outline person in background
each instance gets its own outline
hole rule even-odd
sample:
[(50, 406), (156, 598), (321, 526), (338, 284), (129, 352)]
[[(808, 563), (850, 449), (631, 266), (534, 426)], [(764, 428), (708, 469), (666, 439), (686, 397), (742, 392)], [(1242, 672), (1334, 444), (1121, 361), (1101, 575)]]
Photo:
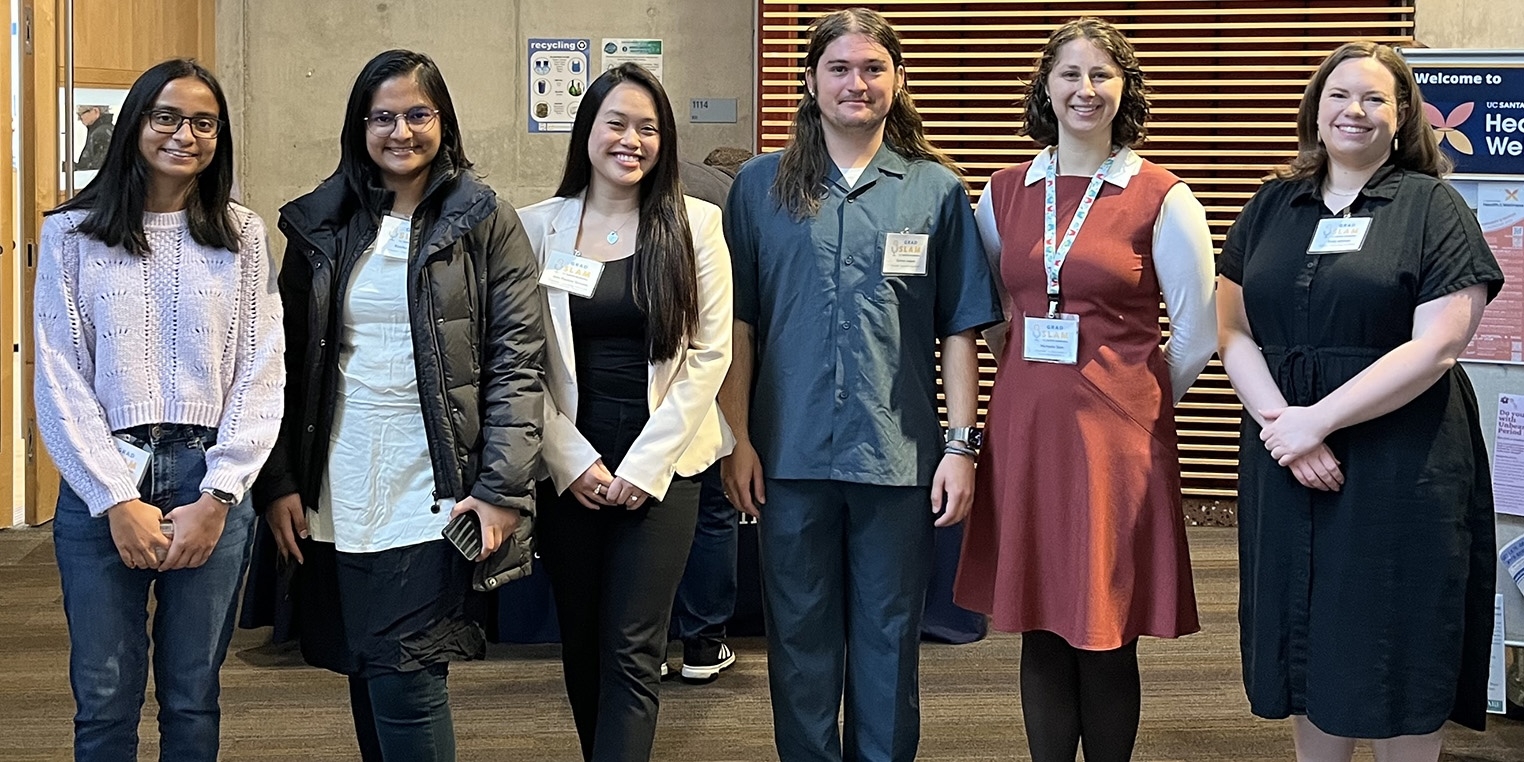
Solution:
[(75, 171), (92, 170), (99, 170), (104, 163), (114, 129), (114, 117), (107, 105), (82, 105), (76, 108), (78, 119), (86, 129), (86, 139), (74, 166)]
[[(972, 499), (978, 387), (976, 331), (1000, 321), (999, 306), (964, 186), (948, 158), (929, 144), (905, 82), (902, 48), (896, 32), (880, 14), (859, 7), (830, 13), (811, 26), (803, 73), (804, 90), (787, 147), (744, 164), (730, 193), (723, 222), (736, 269), (736, 354), (720, 398), (727, 420), (737, 432), (735, 451), (722, 465), (730, 502), (757, 518), (769, 648), (768, 673), (778, 754), (784, 760), (912, 760), (919, 744), (919, 636), (933, 556), (933, 526), (961, 522)], [(943, 437), (936, 385), (938, 342), (949, 429)]]
[[(719, 464), (715, 463), (699, 476), (699, 510), (697, 526), (685, 569), (674, 600), (671, 634), (682, 642), (683, 648), (680, 675), (688, 683), (712, 682), (724, 670), (734, 665), (737, 656), (726, 641), (726, 625), (734, 613), (738, 587), (737, 563), (739, 514), (724, 496)], [(736, 169), (752, 154), (743, 148), (718, 148), (711, 152), (703, 164), (685, 160), (680, 163), (684, 193), (718, 206), (724, 206)], [(733, 164), (723, 163), (735, 158)]]
[[(39, 432), (62, 477), (53, 531), (70, 641), (69, 678), (76, 704), (73, 756), (81, 762), (138, 760), (138, 724), (151, 661), (158, 705), (161, 761), (214, 761), (220, 745), (219, 672), (231, 638), (237, 590), (247, 563), (254, 512), (246, 493), (271, 450), (279, 427), (283, 386), (281, 314), (264, 224), (254, 212), (230, 201), (234, 144), (225, 97), (213, 73), (191, 60), (174, 59), (152, 66), (133, 83), (123, 103), (123, 121), (90, 184), (43, 221), (35, 290), (36, 406)], [(150, 628), (149, 595), (155, 600)]]
[(1297, 115), (1298, 154), (1255, 194), (1227, 234), (1219, 265), (1220, 356), (1243, 406), (1239, 487), (1240, 630), (1244, 682), (1253, 714), (1272, 719), (1291, 718), (1298, 760), (1349, 761), (1357, 738), (1372, 739), (1378, 762), (1432, 762), (1439, 758), (1446, 719), (1480, 730), (1485, 724), (1496, 563), (1492, 490), (1476, 397), (1458, 360), (1504, 279), (1477, 221), (1459, 193), (1441, 179), (1451, 165), (1440, 151), (1413, 73), (1395, 49), (1372, 42), (1352, 42), (1326, 57), (1306, 87)]
[[(1033, 160), (995, 173), (975, 212), (990, 260), (1000, 276), (1008, 322), (990, 344), (999, 361), (956, 590), (958, 603), (991, 616), (994, 628), (1022, 634), (1020, 692), (1029, 751), (1037, 762), (1073, 762), (1081, 744), (1088, 762), (1130, 760), (1138, 729), (1141, 695), (1137, 648), (1139, 635), (1173, 638), (1199, 630), (1183, 517), (1174, 409), (1215, 351), (1212, 244), (1204, 210), (1181, 179), (1131, 150), (1145, 138), (1149, 109), (1146, 83), (1131, 43), (1109, 22), (1086, 16), (1059, 26), (1042, 47), (1027, 95), (1022, 132), (1044, 148)], [(1170, 339), (1161, 346), (1160, 300), (1170, 319)]]
[[(308, 663), (347, 675), (353, 719), (362, 760), (453, 761), (457, 750), (447, 682), (449, 662), (484, 657), (485, 633), (466, 608), (471, 587), (486, 590), (528, 572), (534, 477), (540, 468), (544, 326), (532, 249), (516, 214), (471, 172), (451, 96), (436, 63), (423, 53), (391, 49), (366, 62), (351, 90), (341, 130), (339, 168), (315, 189), (282, 207), (280, 227), (288, 242), (279, 285), (286, 308), (288, 385), (281, 437), (255, 489), (282, 556), (299, 564), (291, 586), (302, 652)], [(476, 528), (481, 551), (469, 559), (441, 534), (456, 519)]]
[(691, 479), (731, 450), (731, 438), (715, 399), (731, 359), (732, 295), (730, 264), (716, 206), (682, 195), (676, 120), (661, 81), (639, 65), (623, 64), (594, 79), (580, 103), (561, 182), (554, 197), (519, 211), (539, 259), (549, 314), (544, 495), (539, 548), (551, 581), (560, 624), (564, 678), (584, 759), (611, 762), (649, 760), (655, 735), (660, 679), (673, 601), (695, 534), (698, 489)]

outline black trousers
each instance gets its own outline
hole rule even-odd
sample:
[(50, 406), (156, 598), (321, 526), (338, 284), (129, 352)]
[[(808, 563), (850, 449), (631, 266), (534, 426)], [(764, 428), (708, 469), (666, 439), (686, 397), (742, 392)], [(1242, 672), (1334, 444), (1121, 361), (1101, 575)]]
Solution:
[[(604, 762), (636, 762), (650, 758), (658, 711), (659, 669), (664, 659), (673, 598), (685, 565), (696, 527), (698, 484), (675, 479), (663, 502), (649, 500), (637, 511), (606, 507), (590, 511), (569, 494), (557, 496), (550, 484), (542, 484), (537, 528), (540, 555), (550, 576), (561, 632), (564, 679), (585, 760)], [(649, 417), (644, 401), (619, 401), (585, 397), (579, 402), (578, 427), (599, 452), (610, 472), (614, 472)]]

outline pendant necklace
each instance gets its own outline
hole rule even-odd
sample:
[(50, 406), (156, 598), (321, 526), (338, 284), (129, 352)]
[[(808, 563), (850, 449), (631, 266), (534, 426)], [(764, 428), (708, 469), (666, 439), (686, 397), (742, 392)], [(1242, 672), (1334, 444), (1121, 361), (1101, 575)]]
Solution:
[(628, 217), (625, 222), (615, 229), (611, 229), (607, 235), (606, 240), (609, 245), (614, 245), (618, 243), (620, 239), (620, 234), (626, 226), (638, 216), (638, 210)]

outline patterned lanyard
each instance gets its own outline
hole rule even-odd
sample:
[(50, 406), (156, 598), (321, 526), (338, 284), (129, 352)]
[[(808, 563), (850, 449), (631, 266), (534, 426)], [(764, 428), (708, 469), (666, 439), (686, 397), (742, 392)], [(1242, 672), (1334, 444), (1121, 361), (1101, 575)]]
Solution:
[(1057, 152), (1055, 148), (1046, 168), (1045, 184), (1044, 235), (1044, 262), (1047, 278), (1048, 314), (1050, 318), (1057, 317), (1060, 293), (1060, 273), (1075, 239), (1100, 192), (1105, 179), (1118, 153), (1114, 150), (1103, 163), (1091, 181), (1061, 242), (1056, 245), (1056, 174)]

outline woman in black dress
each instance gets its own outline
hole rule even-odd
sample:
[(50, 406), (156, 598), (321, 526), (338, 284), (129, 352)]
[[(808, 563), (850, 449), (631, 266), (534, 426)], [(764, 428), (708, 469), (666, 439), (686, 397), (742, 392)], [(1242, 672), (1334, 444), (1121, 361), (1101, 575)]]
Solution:
[(1348, 760), (1357, 738), (1373, 739), (1377, 760), (1436, 760), (1446, 718), (1477, 728), (1483, 727), (1494, 575), (1492, 496), (1474, 391), (1457, 361), (1503, 278), (1473, 215), (1457, 192), (1438, 178), (1450, 167), (1439, 151), (1411, 71), (1393, 49), (1359, 41), (1341, 47), (1325, 60), (1306, 89), (1298, 115), (1299, 154), (1254, 196), (1228, 234), (1221, 257), (1218, 301), (1221, 357), (1245, 409), (1240, 454), (1241, 635), (1245, 684), (1254, 714), (1269, 718), (1292, 717), (1298, 759)]

